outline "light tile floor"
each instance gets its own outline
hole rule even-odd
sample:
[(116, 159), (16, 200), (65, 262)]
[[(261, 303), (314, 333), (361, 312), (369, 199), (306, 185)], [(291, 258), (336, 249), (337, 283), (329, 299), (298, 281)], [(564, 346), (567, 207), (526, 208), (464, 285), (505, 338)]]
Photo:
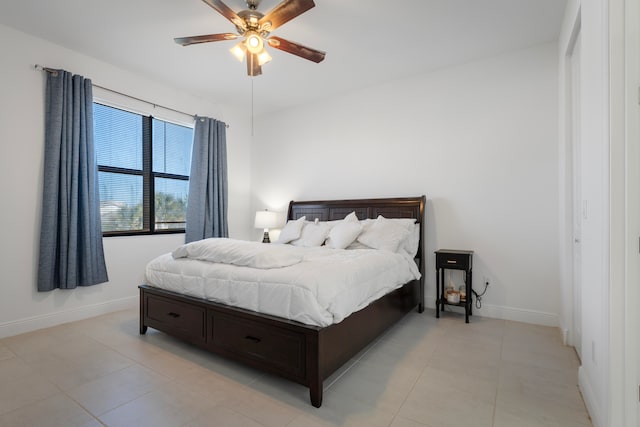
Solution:
[(127, 310), (0, 340), (0, 426), (88, 427), (99, 426), (165, 426), (284, 427), (347, 426), (438, 427), (457, 426), (518, 427), (541, 426), (574, 427), (592, 426), (576, 383), (578, 360), (573, 349), (563, 346), (558, 329), (474, 316), (467, 325), (461, 315), (446, 313), (438, 320), (430, 309), (421, 314), (411, 313), (377, 341), (364, 350), (326, 381), (323, 406), (318, 410), (310, 405), (306, 388), (235, 363), (182, 343), (152, 329), (143, 336), (138, 335), (138, 312)]

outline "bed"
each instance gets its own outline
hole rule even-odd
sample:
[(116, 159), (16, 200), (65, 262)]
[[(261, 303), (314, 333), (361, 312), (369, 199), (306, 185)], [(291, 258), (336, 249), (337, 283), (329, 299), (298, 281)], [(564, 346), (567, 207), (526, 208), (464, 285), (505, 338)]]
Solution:
[(411, 310), (423, 311), (424, 297), (424, 216), (425, 196), (403, 198), (312, 201), (292, 201), (289, 205), (287, 218), (292, 221), (305, 217), (307, 221), (334, 221), (343, 219), (354, 211), (358, 219), (395, 218), (415, 218), (419, 233), (419, 239), (414, 261), (419, 271), (420, 278), (412, 280), (371, 302), (367, 306), (328, 326), (311, 325), (271, 314), (262, 313), (144, 284), (140, 285), (140, 334), (145, 334), (148, 326), (217, 354), (299, 383), (309, 388), (311, 405), (321, 407), (324, 380)]

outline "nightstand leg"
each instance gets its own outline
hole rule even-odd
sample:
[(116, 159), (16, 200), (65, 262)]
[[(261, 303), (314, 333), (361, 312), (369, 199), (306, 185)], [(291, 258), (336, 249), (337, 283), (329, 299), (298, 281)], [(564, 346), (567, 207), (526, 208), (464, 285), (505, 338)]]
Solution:
[(441, 267), (439, 271), (440, 275), (440, 300), (439, 298), (440, 308), (441, 312), (443, 312), (445, 308), (444, 304), (445, 298), (445, 269)]
[(436, 318), (440, 318), (440, 269), (436, 269), (436, 290), (437, 294), (436, 303)]
[(469, 324), (469, 317), (472, 313), (472, 297), (471, 299), (472, 292), (472, 279), (471, 270), (467, 270), (465, 273), (465, 286), (467, 294), (467, 300), (465, 303), (465, 322)]
[[(467, 289), (468, 295), (471, 295), (472, 293), (472, 272), (471, 268), (468, 272), (468, 282), (467, 280), (468, 286), (468, 291)], [(472, 315), (473, 307), (472, 301), (470, 298), (469, 303), (469, 314)]]

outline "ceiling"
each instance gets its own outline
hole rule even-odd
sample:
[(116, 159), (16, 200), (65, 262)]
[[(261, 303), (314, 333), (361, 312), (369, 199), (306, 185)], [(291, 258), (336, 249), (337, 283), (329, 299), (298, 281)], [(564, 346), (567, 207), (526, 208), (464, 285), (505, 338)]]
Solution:
[[(317, 6), (277, 29), (272, 34), (327, 52), (326, 60), (317, 64), (275, 49), (269, 49), (274, 60), (263, 66), (263, 75), (253, 78), (246, 76), (246, 66), (235, 59), (228, 50), (237, 42), (227, 41), (181, 47), (173, 42), (174, 37), (236, 31), (233, 25), (201, 0), (2, 0), (0, 4), (0, 23), (140, 74), (220, 103), (246, 108), (251, 105), (251, 85), (254, 91), (254, 114), (259, 115), (333, 96), (350, 91), (549, 41), (557, 40), (567, 0), (359, 0), (315, 0)], [(226, 4), (236, 12), (246, 8), (244, 0), (226, 0)], [(277, 5), (280, 0), (263, 0), (258, 10), (265, 13)]]

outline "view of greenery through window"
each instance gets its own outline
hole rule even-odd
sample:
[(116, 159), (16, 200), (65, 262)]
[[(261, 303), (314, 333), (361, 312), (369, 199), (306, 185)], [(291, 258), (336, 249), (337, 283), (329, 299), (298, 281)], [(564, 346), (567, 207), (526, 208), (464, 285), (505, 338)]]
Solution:
[[(103, 233), (107, 235), (145, 233), (167, 230), (184, 230), (186, 215), (193, 129), (187, 127), (103, 105), (94, 102), (94, 134), (99, 170), (100, 207)], [(154, 221), (149, 220), (153, 215)]]

